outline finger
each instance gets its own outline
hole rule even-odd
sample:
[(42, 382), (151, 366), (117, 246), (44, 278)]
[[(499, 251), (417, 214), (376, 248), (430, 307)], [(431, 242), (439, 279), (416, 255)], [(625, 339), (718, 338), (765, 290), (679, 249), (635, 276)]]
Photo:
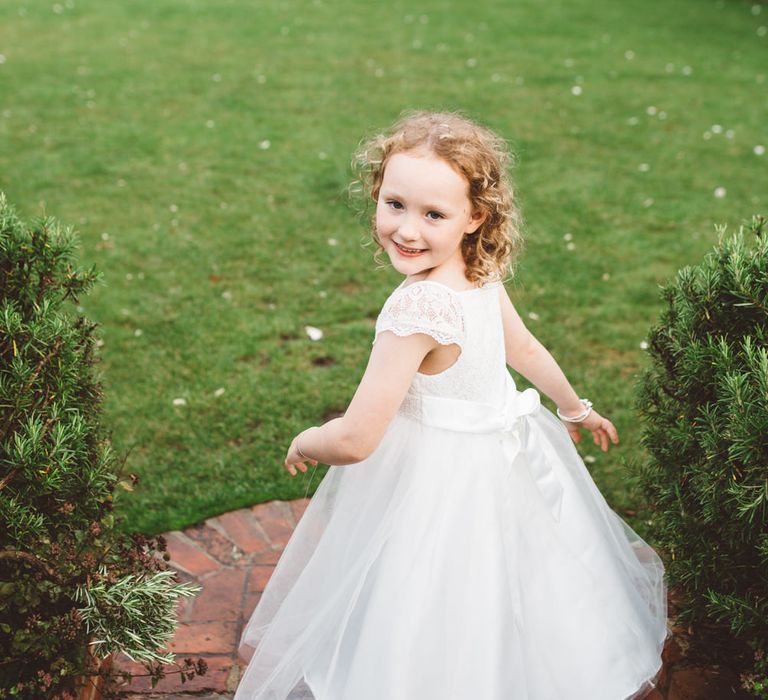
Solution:
[(620, 443), (617, 431), (614, 425), (609, 422), (608, 425), (608, 431), (612, 441), (616, 444)]

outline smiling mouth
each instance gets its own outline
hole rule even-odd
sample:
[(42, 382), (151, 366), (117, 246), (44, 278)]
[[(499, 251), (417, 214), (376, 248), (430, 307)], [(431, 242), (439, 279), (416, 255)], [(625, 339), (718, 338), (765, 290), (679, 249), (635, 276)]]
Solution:
[(401, 252), (407, 255), (417, 255), (425, 251), (427, 249), (419, 249), (407, 248), (401, 245), (396, 242), (394, 242), (397, 249)]

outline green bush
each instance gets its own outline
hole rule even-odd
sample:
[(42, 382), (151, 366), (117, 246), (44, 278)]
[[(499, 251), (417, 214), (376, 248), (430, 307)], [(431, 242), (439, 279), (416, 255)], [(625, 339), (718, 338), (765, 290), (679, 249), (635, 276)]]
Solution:
[(718, 228), (718, 245), (696, 266), (684, 267), (661, 291), (667, 306), (649, 335), (650, 367), (643, 373), (638, 384), (637, 407), (644, 419), (642, 441), (651, 457), (638, 469), (642, 487), (654, 510), (655, 538), (665, 555), (670, 584), (683, 590), (687, 599), (680, 611), (680, 623), (719, 626), (721, 633), (752, 646), (753, 654), (742, 676), (743, 686), (759, 697), (767, 698), (765, 653), (768, 648), (768, 390), (768, 238), (763, 217), (755, 217), (747, 228), (754, 245), (745, 240), (745, 227), (727, 238), (724, 227)]
[(131, 489), (137, 477), (124, 478), (100, 423), (101, 389), (95, 370), (95, 324), (72, 311), (71, 305), (101, 277), (94, 269), (83, 271), (73, 266), (76, 235), (47, 217), (28, 227), (19, 220), (0, 191), (0, 698), (73, 698), (77, 677), (94, 671), (93, 655), (87, 653), (89, 641), (95, 658), (122, 651), (142, 662), (154, 676), (174, 657), (157, 651), (171, 636), (175, 627), (175, 605), (179, 595), (192, 595), (196, 587), (177, 585), (160, 552), (166, 547), (162, 539), (119, 533), (113, 511), (113, 492), (118, 485)]

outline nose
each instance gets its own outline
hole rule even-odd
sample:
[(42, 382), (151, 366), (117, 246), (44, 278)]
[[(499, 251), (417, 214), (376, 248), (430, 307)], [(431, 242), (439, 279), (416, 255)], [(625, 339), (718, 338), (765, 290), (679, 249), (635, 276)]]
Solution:
[(406, 215), (402, 217), (398, 231), (401, 238), (405, 241), (413, 241), (418, 240), (419, 236), (417, 224), (410, 215)]

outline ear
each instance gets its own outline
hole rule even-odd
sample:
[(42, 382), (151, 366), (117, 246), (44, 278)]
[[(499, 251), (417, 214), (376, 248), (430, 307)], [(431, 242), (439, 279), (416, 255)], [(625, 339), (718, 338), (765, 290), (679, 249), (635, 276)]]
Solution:
[(473, 233), (483, 224), (487, 217), (487, 212), (479, 209), (474, 212), (466, 229), (464, 233), (469, 234)]

